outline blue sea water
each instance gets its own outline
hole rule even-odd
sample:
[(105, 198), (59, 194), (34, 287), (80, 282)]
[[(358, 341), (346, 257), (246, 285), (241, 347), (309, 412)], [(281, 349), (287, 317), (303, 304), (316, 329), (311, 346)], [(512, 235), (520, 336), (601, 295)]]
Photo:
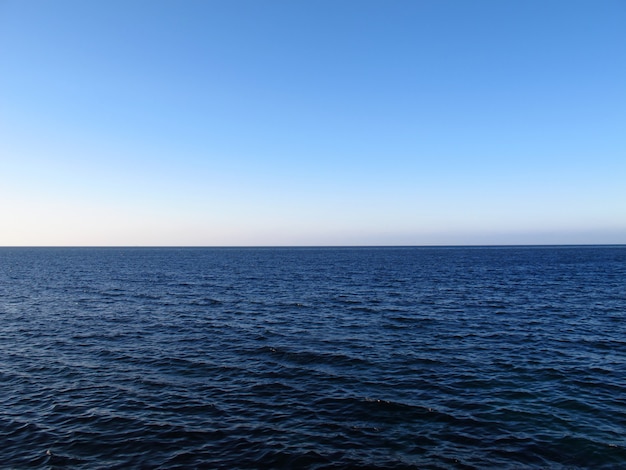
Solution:
[(626, 468), (626, 246), (588, 247), (237, 248), (0, 248), (0, 468), (168, 468), (408, 468), (433, 469), (512, 468)]

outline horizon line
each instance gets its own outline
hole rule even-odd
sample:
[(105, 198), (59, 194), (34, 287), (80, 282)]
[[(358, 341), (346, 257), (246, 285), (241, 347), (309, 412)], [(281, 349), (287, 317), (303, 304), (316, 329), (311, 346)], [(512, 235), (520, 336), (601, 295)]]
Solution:
[(153, 248), (176, 249), (217, 249), (221, 248), (228, 249), (242, 249), (246, 248), (253, 249), (265, 248), (274, 249), (307, 248), (401, 248), (488, 248), (529, 247), (626, 247), (626, 243), (597, 243), (531, 244), (516, 244), (435, 244), (413, 245), (369, 245), (365, 244), (347, 245), (0, 245), (0, 249), (11, 248), (124, 248)]

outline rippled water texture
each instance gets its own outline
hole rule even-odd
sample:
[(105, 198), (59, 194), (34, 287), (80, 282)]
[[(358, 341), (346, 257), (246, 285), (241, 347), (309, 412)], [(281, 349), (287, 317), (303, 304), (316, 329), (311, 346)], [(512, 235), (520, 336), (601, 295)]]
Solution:
[(15, 468), (426, 468), (626, 468), (626, 247), (503, 247), (499, 248), (136, 249), (0, 248), (0, 466)]

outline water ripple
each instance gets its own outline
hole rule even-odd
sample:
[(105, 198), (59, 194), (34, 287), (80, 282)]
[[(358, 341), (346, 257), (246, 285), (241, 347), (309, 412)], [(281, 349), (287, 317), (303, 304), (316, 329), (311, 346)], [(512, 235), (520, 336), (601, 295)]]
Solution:
[(0, 381), (1, 385), (0, 462), (9, 468), (145, 469), (198, 468), (406, 468), (435, 469), (522, 468), (617, 468), (626, 467), (626, 290), (626, 247), (505, 247), (497, 248), (216, 249), (0, 249)]

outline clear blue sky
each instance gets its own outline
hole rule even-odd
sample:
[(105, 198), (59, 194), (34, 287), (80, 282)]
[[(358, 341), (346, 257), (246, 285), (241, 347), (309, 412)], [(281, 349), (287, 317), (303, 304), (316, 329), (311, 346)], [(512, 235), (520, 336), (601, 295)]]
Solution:
[(626, 243), (626, 3), (622, 0), (486, 0), (372, 1), (312, 0), (132, 1), (0, 0), (0, 245), (324, 245), (582, 243)]

